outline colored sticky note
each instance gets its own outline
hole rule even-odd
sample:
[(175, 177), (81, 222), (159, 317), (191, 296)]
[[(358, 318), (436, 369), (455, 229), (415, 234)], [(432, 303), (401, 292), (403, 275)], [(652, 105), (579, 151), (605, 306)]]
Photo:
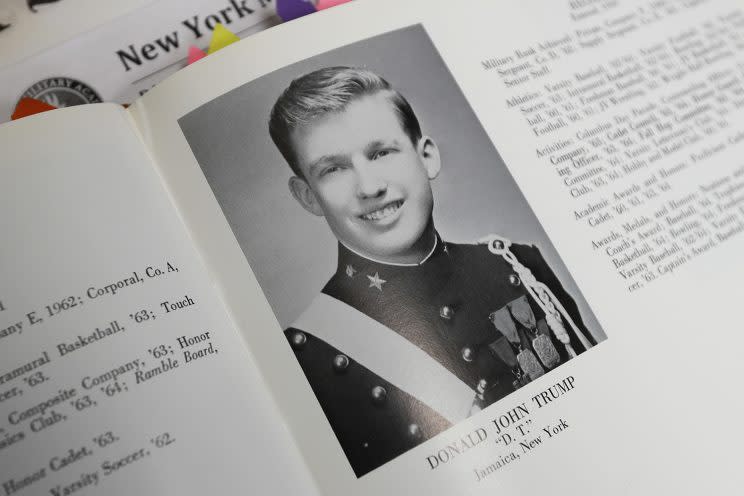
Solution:
[(18, 103), (11, 117), (12, 120), (15, 120), (32, 115), (56, 109), (57, 107), (51, 105), (43, 101), (31, 98), (22, 98)]
[(193, 45), (189, 47), (187, 65), (189, 65), (207, 56), (207, 54), (196, 46)]
[(221, 23), (217, 23), (213, 31), (211, 40), (206, 54), (211, 54), (227, 46), (240, 40), (240, 38), (226, 28)]
[(318, 0), (316, 7), (318, 11), (322, 10), (342, 4), (347, 3), (352, 0)]
[(276, 0), (276, 8), (277, 14), (284, 22), (289, 21), (315, 12), (316, 10), (315, 6), (308, 0)]

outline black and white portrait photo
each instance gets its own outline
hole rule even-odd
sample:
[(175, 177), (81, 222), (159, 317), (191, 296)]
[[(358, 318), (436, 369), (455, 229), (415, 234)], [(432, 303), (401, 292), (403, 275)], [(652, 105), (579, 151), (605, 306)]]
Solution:
[(258, 78), (205, 104), (180, 119), (179, 124), (287, 339), (287, 350), (293, 354), (328, 421), (357, 478), (363, 476), (570, 361), (606, 338), (599, 324), (422, 25), (415, 25), (332, 50)]

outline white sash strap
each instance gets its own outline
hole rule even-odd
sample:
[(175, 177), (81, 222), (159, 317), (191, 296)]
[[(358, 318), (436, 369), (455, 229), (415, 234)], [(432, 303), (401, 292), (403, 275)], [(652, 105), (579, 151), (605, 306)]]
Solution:
[(363, 313), (333, 297), (320, 293), (292, 326), (301, 330), (305, 330), (346, 354), (383, 379), (430, 407), (452, 423), (457, 423), (469, 415), (475, 396), (474, 390), (425, 352), (392, 330)]

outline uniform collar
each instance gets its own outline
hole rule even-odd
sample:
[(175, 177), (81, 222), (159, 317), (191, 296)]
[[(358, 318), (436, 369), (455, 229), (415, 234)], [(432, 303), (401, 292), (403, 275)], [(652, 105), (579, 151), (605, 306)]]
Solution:
[(444, 248), (445, 244), (436, 230), (432, 247), (429, 252), (421, 262), (408, 264), (398, 263), (390, 263), (376, 260), (363, 256), (339, 242), (338, 251), (338, 260), (337, 273), (345, 273), (350, 270), (349, 267), (354, 271), (361, 270), (366, 270), (370, 268), (390, 269), (399, 268), (403, 269), (413, 267), (419, 267), (423, 266), (429, 262), (439, 254), (445, 252)]

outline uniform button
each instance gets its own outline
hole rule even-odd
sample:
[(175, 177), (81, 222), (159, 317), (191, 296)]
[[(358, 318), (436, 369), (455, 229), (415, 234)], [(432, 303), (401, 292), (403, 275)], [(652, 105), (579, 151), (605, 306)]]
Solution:
[(367, 448), (369, 447), (369, 443), (368, 442), (364, 442), (363, 444), (362, 442), (362, 447), (366, 449)]
[(380, 386), (375, 386), (371, 391), (371, 395), (372, 399), (375, 403), (380, 404), (384, 403), (386, 399), (387, 393), (384, 387)]
[(291, 337), (291, 345), (294, 349), (298, 350), (303, 348), (307, 341), (307, 336), (302, 331), (296, 331)]
[(488, 381), (485, 379), (481, 378), (478, 383), (477, 386), (477, 392), (480, 393), (486, 392), (485, 391), (488, 386)]
[(519, 286), (521, 283), (520, 278), (515, 274), (511, 274), (509, 277), (509, 283), (514, 286)]
[(454, 316), (454, 312), (453, 308), (447, 305), (445, 305), (440, 308), (440, 317), (446, 320), (450, 320)]
[(350, 361), (346, 355), (342, 354), (339, 354), (334, 357), (333, 362), (333, 366), (335, 371), (340, 373), (345, 372), (349, 365)]
[(421, 438), (422, 434), (420, 427), (417, 424), (413, 423), (408, 426), (408, 434), (411, 438), (416, 439), (417, 439)]
[(469, 346), (464, 346), (461, 351), (463, 360), (467, 362), (472, 362), (474, 358), (475, 354), (474, 350)]

